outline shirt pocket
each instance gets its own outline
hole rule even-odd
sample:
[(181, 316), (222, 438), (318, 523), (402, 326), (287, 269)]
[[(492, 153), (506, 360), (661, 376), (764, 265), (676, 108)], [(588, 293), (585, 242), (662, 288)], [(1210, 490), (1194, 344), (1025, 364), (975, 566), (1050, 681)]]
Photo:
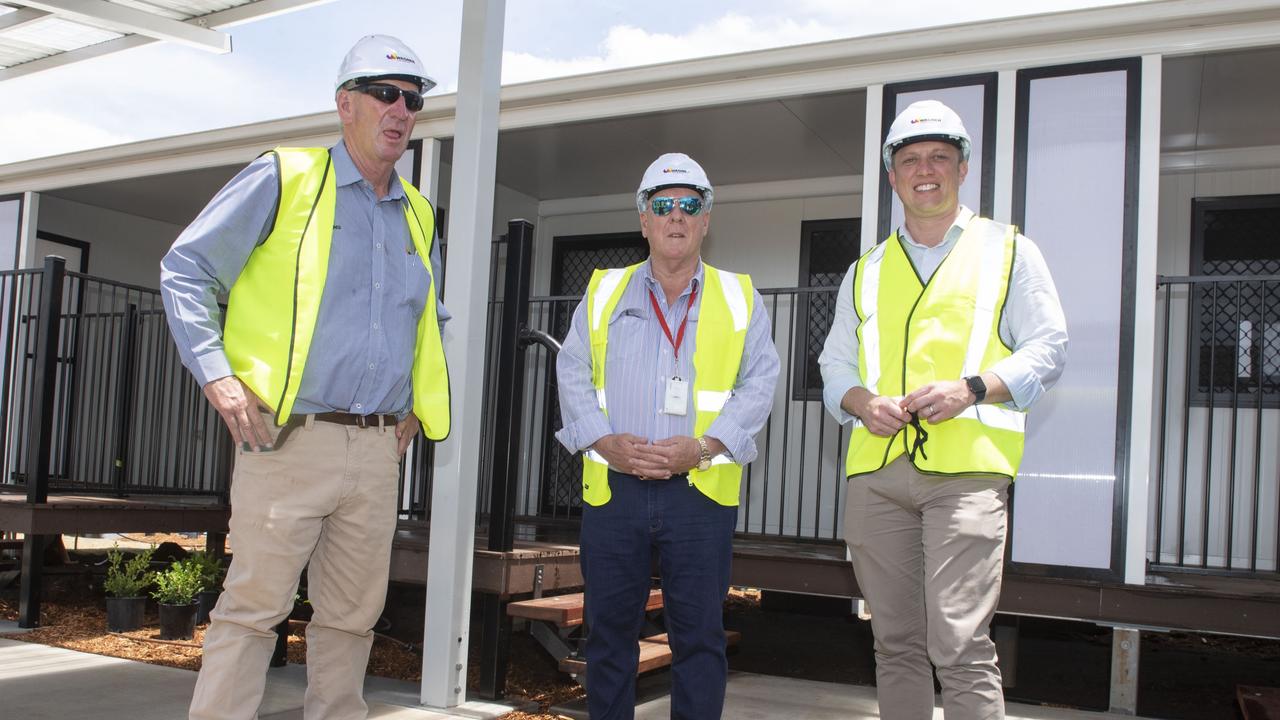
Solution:
[(638, 312), (629, 309), (619, 312), (610, 320), (608, 338), (607, 359), (611, 361), (625, 361), (634, 358), (640, 354), (646, 343), (646, 329), (647, 318)]
[(420, 255), (416, 253), (404, 253), (404, 282), (405, 304), (409, 306), (417, 316), (424, 310), (431, 288), (431, 276)]

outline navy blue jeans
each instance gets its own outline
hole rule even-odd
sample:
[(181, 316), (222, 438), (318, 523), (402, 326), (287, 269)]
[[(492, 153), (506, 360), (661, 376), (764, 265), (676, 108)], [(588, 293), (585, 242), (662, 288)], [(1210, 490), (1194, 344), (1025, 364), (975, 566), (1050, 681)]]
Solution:
[(673, 654), (671, 718), (704, 720), (721, 718), (727, 673), (722, 608), (729, 584), (733, 534), (738, 508), (718, 505), (679, 476), (666, 480), (644, 480), (610, 470), (609, 477), (611, 501), (599, 507), (584, 506), (581, 533), (581, 564), (585, 583), (587, 635), (586, 645), (588, 710), (592, 720), (633, 719), (639, 638), (644, 620), (644, 608), (650, 588), (652, 559), (657, 555), (664, 598), (666, 625)]

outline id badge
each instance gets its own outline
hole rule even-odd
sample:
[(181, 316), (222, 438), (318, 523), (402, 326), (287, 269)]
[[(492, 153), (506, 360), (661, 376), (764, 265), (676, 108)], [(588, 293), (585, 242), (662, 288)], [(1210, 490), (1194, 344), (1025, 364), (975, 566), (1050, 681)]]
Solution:
[(663, 412), (666, 414), (683, 416), (687, 414), (688, 398), (688, 382), (678, 377), (671, 377), (666, 382), (666, 386)]

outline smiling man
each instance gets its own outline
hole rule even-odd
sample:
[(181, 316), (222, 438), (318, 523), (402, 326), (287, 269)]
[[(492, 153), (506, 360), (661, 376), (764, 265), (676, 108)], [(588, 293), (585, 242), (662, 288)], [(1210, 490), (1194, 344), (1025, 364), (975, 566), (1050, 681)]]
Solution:
[(1066, 324), (1054, 285), (1039, 249), (1013, 227), (978, 217), (958, 202), (959, 189), (967, 174), (971, 140), (958, 115), (937, 101), (911, 103), (893, 123), (881, 151), (890, 182), (904, 206), (905, 225), (858, 260), (845, 276), (837, 298), (836, 314), (820, 360), (826, 409), (841, 423), (852, 423), (846, 467), (845, 535), (860, 588), (872, 611), (880, 716), (888, 720), (926, 720), (933, 717), (933, 669), (938, 672), (946, 720), (991, 720), (1005, 717), (1000, 674), (989, 629), (999, 595), (1006, 527), (1008, 489), (1022, 456), (1026, 412), (1062, 374), (1066, 356)]
[[(440, 253), (434, 242), (434, 209), (411, 184), (398, 177), (393, 166), (405, 151), (424, 93), (435, 84), (410, 49), (393, 37), (378, 35), (362, 38), (344, 58), (334, 92), (343, 139), (331, 148), (278, 148), (259, 157), (223, 188), (177, 240), (161, 263), (161, 287), (170, 326), (181, 357), (223, 419), (237, 448), (231, 494), (230, 538), (234, 555), (204, 643), (203, 662), (190, 711), (190, 718), (249, 719), (257, 716), (277, 624), (291, 612), (302, 569), (308, 568), (308, 598), (315, 612), (307, 628), (308, 674), (304, 718), (365, 718), (362, 685), (375, 625), (384, 604), (395, 523), (399, 459), (421, 427), (429, 439), (443, 439), (449, 431), (449, 387), (439, 329), (448, 314), (436, 300)], [(225, 322), (217, 302), (227, 297)]]
[(583, 451), (583, 508), (580, 547), (586, 599), (588, 708), (592, 720), (633, 718), (638, 649), (654, 558), (659, 568), (672, 661), (671, 717), (713, 720), (722, 714), (727, 668), (722, 604), (727, 592), (742, 468), (757, 457), (754, 439), (770, 413), (779, 365), (764, 304), (748, 276), (714, 268), (701, 260), (701, 249), (710, 225), (713, 189), (702, 167), (687, 155), (671, 152), (656, 159), (644, 174), (636, 196), (640, 225), (650, 249), (649, 260), (626, 268), (595, 270), (556, 362), (563, 429), (556, 436), (571, 452)]

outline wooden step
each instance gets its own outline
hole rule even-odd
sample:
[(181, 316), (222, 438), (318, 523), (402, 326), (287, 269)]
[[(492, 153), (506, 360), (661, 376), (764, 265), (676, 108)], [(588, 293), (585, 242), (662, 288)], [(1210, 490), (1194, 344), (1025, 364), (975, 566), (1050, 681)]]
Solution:
[(1280, 720), (1280, 688), (1237, 685), (1237, 696), (1242, 716), (1247, 720)]
[[(639, 639), (640, 654), (637, 673), (641, 674), (670, 665), (672, 658), (672, 652), (668, 642), (667, 633)], [(586, 659), (569, 657), (561, 660), (558, 668), (563, 672), (576, 675), (585, 674), (586, 666)], [(729, 630), (725, 632), (727, 645), (732, 648), (740, 642), (741, 634), (737, 631)]]
[[(550, 623), (563, 628), (580, 626), (583, 622), (584, 596), (582, 592), (513, 602), (507, 605), (507, 612), (509, 616)], [(645, 609), (646, 613), (660, 610), (663, 606), (661, 589), (653, 589), (650, 593)]]

